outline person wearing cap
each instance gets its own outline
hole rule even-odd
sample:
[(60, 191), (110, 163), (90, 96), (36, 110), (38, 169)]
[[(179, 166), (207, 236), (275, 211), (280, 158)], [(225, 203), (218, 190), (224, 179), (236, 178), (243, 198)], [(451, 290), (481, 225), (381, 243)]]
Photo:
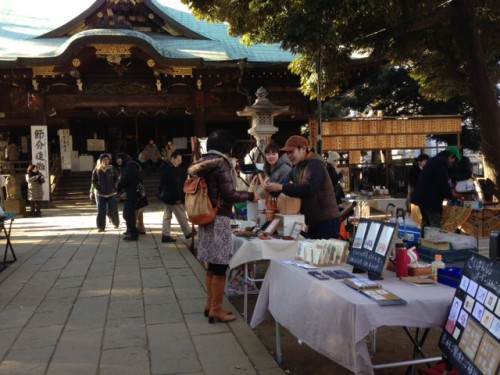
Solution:
[[(464, 155), (462, 146), (459, 150), (461, 156), (459, 160), (452, 165), (450, 172), (453, 185), (459, 181), (466, 180), (473, 178), (474, 176), (472, 163), (468, 157)], [(453, 147), (455, 146), (450, 146)]]
[(333, 185), (326, 170), (324, 161), (322, 157), (309, 148), (307, 139), (301, 136), (295, 135), (287, 139), (285, 146), (281, 150), (285, 152), (292, 163), (293, 167), (289, 174), (278, 183), (270, 182), (265, 185), (267, 193), (282, 193), (291, 197), (302, 198), (300, 212), (305, 216), (305, 222), (308, 226), (308, 236), (313, 239), (323, 239), (338, 238), (340, 226), (340, 213), (336, 201)]
[(136, 206), (138, 198), (137, 193), (137, 187), (141, 179), (140, 172), (141, 168), (138, 162), (133, 160), (128, 154), (123, 153), (119, 153), (116, 158), (121, 160), (122, 170), (116, 186), (118, 191), (123, 191), (126, 195), (126, 199), (124, 200), (123, 217), (126, 223), (127, 228), (126, 233), (123, 237), (123, 241), (136, 241), (138, 238), (138, 230), (136, 224)]
[(115, 228), (119, 228), (119, 218), (116, 197), (117, 192), (115, 187), (118, 179), (118, 174), (114, 167), (110, 163), (110, 159), (109, 154), (104, 153), (99, 156), (97, 164), (92, 173), (91, 187), (91, 191), (95, 193), (95, 197), (98, 211), (96, 221), (98, 232), (104, 232), (106, 225), (106, 213), (108, 212)]
[(441, 223), (444, 199), (456, 199), (457, 195), (452, 190), (450, 175), (449, 170), (453, 163), (460, 160), (460, 152), (456, 146), (449, 146), (428, 161), (426, 165), (422, 170), (418, 180), (412, 202), (417, 205), (420, 209), (422, 217), (421, 236), (424, 237), (424, 228), (427, 226), (441, 228)]
[(342, 186), (340, 184), (343, 178), (343, 174), (338, 172), (337, 168), (340, 162), (340, 158), (341, 158), (339, 153), (335, 151), (329, 151), (327, 160), (326, 169), (328, 173), (333, 185), (336, 198), (337, 205), (341, 205), (343, 203), (342, 200), (345, 196)]

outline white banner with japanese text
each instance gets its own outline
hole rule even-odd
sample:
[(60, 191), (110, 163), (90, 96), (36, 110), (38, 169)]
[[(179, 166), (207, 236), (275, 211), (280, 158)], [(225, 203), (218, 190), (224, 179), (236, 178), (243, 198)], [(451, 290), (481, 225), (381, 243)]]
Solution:
[(59, 138), (60, 149), (61, 161), (61, 166), (62, 170), (71, 170), (71, 161), (72, 143), (72, 137), (69, 129), (60, 129), (57, 131)]
[(38, 171), (42, 174), (44, 178), (43, 189), (43, 200), (47, 202), (50, 198), (50, 173), (49, 164), (48, 133), (47, 126), (35, 125), (37, 126), (31, 126), (31, 136), (32, 158), (32, 163), (37, 166)]

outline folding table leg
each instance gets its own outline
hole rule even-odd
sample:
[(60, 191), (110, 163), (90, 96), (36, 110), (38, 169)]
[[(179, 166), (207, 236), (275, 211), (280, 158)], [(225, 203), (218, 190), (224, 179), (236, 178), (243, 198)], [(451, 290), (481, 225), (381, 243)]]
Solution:
[(280, 326), (278, 322), (276, 320), (275, 325), (275, 332), (276, 352), (276, 359), (278, 364), (281, 365), (282, 363), (281, 341)]
[(244, 268), (244, 314), (244, 319), (248, 324), (248, 281), (249, 283), (248, 276), (248, 265), (249, 264), (245, 263)]
[[(10, 220), (10, 225), (8, 231), (7, 229), (4, 222), (1, 223), (1, 229), (3, 229), (6, 238), (6, 242), (3, 261), (0, 271), (4, 269), (6, 267), (7, 263), (15, 262), (17, 259), (10, 238), (12, 224), (13, 220)], [(10, 249), (13, 259), (12, 261), (7, 261), (7, 256), (9, 249)]]

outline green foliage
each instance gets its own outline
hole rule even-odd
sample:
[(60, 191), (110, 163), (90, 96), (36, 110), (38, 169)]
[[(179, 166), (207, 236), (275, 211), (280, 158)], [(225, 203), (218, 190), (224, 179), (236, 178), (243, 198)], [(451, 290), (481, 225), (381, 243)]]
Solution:
[[(409, 0), (391, 1), (357, 0), (181, 0), (192, 6), (196, 15), (215, 21), (228, 22), (232, 35), (243, 35), (247, 43), (281, 43), (282, 47), (302, 55), (290, 65), (291, 71), (301, 75), (301, 90), (308, 95), (315, 97), (317, 83), (315, 63), (319, 53), (322, 57), (325, 96), (334, 96), (347, 86), (352, 72), (356, 72), (360, 62), (352, 59), (353, 53), (366, 53), (367, 61), (391, 62), (395, 65), (409, 65), (412, 69), (412, 76), (421, 85), (421, 94), (433, 99), (447, 99), (464, 94), (466, 78), (464, 72), (464, 59), (452, 38), (455, 31), (449, 21), (456, 11), (453, 1), (427, 0), (423, 1)], [(484, 0), (465, 0), (472, 6), (480, 31), (481, 41), (484, 47), (491, 82), (498, 82), (500, 75), (499, 61), (500, 47), (498, 40), (500, 33), (500, 1)]]

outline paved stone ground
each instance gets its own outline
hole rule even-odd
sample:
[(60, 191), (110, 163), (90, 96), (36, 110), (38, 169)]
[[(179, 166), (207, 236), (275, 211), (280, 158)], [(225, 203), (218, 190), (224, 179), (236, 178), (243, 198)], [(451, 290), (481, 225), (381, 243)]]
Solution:
[[(69, 374), (73, 375), (152, 374), (284, 374), (263, 345), (239, 315), (237, 321), (230, 324), (208, 324), (202, 313), (206, 295), (203, 269), (189, 250), (177, 224), (173, 228), (178, 240), (175, 244), (161, 244), (161, 206), (153, 203), (145, 209), (146, 234), (137, 242), (125, 242), (121, 240), (124, 225), (118, 230), (109, 225), (105, 233), (97, 233), (95, 226), (95, 207), (46, 209), (41, 218), (15, 218), (12, 230), (12, 239), (18, 260), (0, 274), (0, 374), (46, 375)], [(225, 307), (238, 313), (226, 300)]]

